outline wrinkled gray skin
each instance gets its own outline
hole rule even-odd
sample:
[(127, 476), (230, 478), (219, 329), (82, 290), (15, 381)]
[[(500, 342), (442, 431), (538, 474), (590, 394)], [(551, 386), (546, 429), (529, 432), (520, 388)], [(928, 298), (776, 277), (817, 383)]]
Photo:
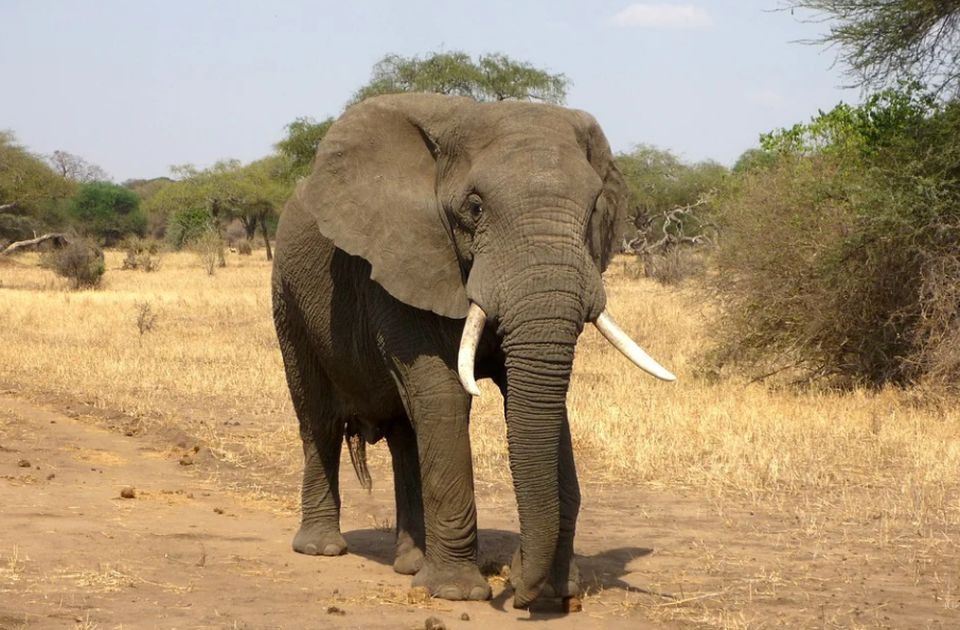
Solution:
[(624, 206), (625, 188), (602, 132), (589, 114), (553, 106), (518, 102), (484, 103), (441, 95), (409, 94), (373, 98), (349, 109), (331, 129), (318, 150), (314, 171), (287, 204), (279, 224), (273, 275), (274, 317), (305, 453), (301, 527), (292, 545), (301, 554), (344, 554), (347, 545), (339, 529), (338, 465), (344, 435), (360, 434), (369, 444), (385, 436), (393, 458), (397, 511), (396, 571), (415, 575), (413, 583), (445, 599), (487, 599), (491, 591), (477, 568), (477, 528), (468, 427), (471, 399), (457, 378), (457, 351), (469, 302), (480, 305), (488, 317), (477, 355), (476, 377), (492, 378), (503, 391), (511, 468), (520, 518), (521, 544), (513, 563), (514, 606), (527, 607), (541, 592), (564, 596), (579, 593), (572, 543), (580, 501), (565, 402), (578, 334), (606, 305), (601, 280)]

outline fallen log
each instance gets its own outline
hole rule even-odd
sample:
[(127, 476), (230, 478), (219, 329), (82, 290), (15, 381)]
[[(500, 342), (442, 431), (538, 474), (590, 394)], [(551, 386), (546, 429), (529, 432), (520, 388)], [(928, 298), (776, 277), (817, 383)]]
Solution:
[(38, 247), (48, 242), (53, 248), (60, 249), (69, 245), (71, 242), (70, 238), (61, 233), (49, 233), (32, 239), (17, 241), (10, 244), (0, 252), (0, 255), (10, 255), (22, 249), (25, 250), (34, 247)]

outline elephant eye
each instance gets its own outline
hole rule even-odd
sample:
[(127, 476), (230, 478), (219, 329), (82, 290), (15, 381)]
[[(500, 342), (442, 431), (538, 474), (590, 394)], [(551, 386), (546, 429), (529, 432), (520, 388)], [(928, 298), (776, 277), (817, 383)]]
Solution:
[(479, 218), (483, 211), (481, 197), (475, 193), (471, 193), (467, 198), (471, 215), (475, 220)]

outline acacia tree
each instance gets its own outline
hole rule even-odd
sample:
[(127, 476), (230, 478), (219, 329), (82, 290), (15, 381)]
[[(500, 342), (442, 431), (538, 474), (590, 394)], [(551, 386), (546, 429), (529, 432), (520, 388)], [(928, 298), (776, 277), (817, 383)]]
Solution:
[(40, 158), (30, 153), (17, 143), (14, 135), (7, 131), (0, 131), (0, 240), (18, 240), (31, 237), (34, 232), (63, 222), (63, 218), (56, 209), (77, 189), (75, 184), (60, 177)]
[(789, 7), (808, 9), (831, 21), (829, 32), (818, 42), (840, 47), (839, 57), (859, 86), (881, 88), (893, 82), (918, 80), (927, 85), (936, 93), (954, 96), (960, 94), (960, 0), (790, 0)]
[(465, 52), (455, 51), (447, 53), (434, 53), (424, 58), (387, 55), (374, 66), (370, 82), (355, 93), (351, 104), (376, 95), (403, 92), (428, 92), (464, 96), (481, 101), (490, 101), (511, 99), (540, 101), (562, 104), (570, 81), (562, 74), (552, 74), (525, 62), (515, 60), (501, 53), (481, 55), (476, 62)]
[(290, 181), (294, 181), (309, 174), (318, 145), (335, 120), (331, 116), (319, 123), (309, 117), (301, 117), (286, 125), (286, 136), (273, 146), (285, 161), (277, 164), (278, 174), (283, 178)]
[[(217, 225), (233, 219), (239, 219), (249, 240), (254, 239), (258, 226), (262, 232), (268, 260), (273, 258), (269, 240), (269, 222), (291, 191), (290, 183), (281, 176), (286, 163), (282, 156), (271, 156), (245, 165), (237, 160), (223, 160), (202, 171), (191, 165), (176, 166), (172, 170), (180, 179), (157, 192), (147, 203), (149, 210), (171, 216), (174, 221), (187, 222), (182, 228), (189, 230), (198, 224)], [(176, 233), (179, 246), (191, 238), (191, 234)]]

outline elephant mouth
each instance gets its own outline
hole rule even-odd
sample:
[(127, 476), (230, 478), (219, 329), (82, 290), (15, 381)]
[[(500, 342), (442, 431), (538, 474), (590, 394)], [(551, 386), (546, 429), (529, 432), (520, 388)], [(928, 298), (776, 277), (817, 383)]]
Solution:
[[(591, 322), (608, 342), (640, 369), (661, 380), (671, 382), (676, 380), (675, 376), (646, 353), (613, 319), (605, 309)], [(473, 396), (480, 396), (480, 391), (475, 379), (474, 363), (478, 344), (488, 316), (478, 304), (471, 302), (468, 312), (458, 352), (458, 376), (465, 391)]]

